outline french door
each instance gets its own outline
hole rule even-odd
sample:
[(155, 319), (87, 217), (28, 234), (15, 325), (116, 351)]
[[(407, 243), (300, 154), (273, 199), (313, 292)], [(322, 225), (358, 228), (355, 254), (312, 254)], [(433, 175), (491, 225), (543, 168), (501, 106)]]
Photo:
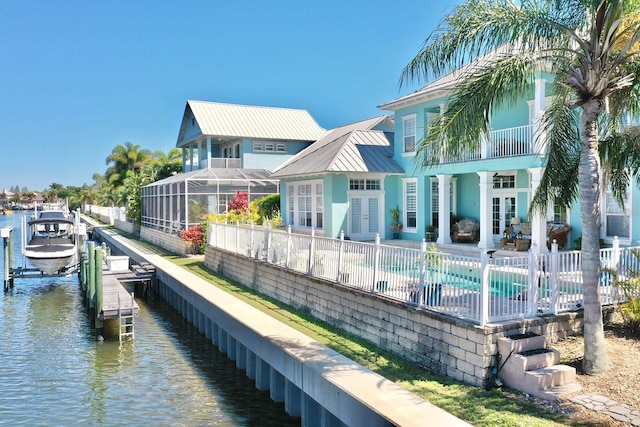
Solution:
[(349, 218), (350, 238), (353, 240), (374, 240), (377, 233), (381, 233), (381, 225), (382, 217), (380, 210), (382, 205), (381, 200), (381, 196), (359, 195), (351, 195), (349, 206)]
[(516, 195), (497, 195), (492, 198), (492, 231), (495, 238), (499, 239), (503, 234), (505, 229), (511, 225), (511, 219), (516, 216), (517, 209), (516, 208)]

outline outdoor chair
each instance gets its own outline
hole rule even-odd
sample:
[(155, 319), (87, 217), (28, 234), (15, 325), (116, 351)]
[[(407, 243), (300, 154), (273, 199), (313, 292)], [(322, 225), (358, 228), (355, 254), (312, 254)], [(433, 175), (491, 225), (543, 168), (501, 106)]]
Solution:
[(475, 220), (471, 218), (465, 218), (454, 224), (453, 230), (453, 240), (456, 242), (474, 242), (477, 240), (479, 228), (479, 223)]

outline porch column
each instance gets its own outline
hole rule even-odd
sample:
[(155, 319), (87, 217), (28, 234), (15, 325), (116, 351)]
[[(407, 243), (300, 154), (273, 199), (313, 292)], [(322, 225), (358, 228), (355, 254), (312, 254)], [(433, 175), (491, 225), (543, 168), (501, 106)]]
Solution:
[(492, 221), (492, 203), (493, 172), (483, 171), (478, 173), (480, 180), (479, 184), (480, 192), (480, 216), (479, 220), (480, 228), (480, 239), (478, 244), (478, 248), (489, 249), (496, 247), (493, 240)]
[[(540, 131), (540, 120), (545, 108), (545, 101), (546, 97), (545, 92), (545, 88), (546, 80), (539, 78), (535, 80), (534, 91), (535, 91), (534, 98), (532, 125), (531, 140), (532, 138), (532, 153), (544, 154), (546, 150), (546, 135)], [(538, 137), (534, 140), (535, 134)]]
[(211, 144), (211, 137), (207, 137), (206, 144), (206, 151), (207, 161), (206, 159), (207, 168), (211, 168), (212, 166)]
[(187, 162), (187, 149), (186, 147), (182, 147), (182, 156), (183, 172), (187, 172), (186, 168)]
[(203, 153), (203, 146), (206, 145), (202, 142), (204, 141), (199, 141), (198, 144), (197, 149), (198, 165), (198, 169), (202, 169), (202, 164), (204, 160)]
[(190, 164), (190, 171), (193, 171), (194, 169), (194, 150), (193, 146), (189, 146)]
[(442, 174), (444, 175), (436, 175), (438, 179), (438, 186), (439, 208), (438, 219), (439, 223), (438, 228), (438, 236), (437, 243), (442, 244), (448, 244), (452, 243), (450, 233), (450, 215), (451, 209), (450, 202), (451, 180), (452, 175)]
[[(546, 214), (538, 211), (535, 211), (532, 216), (531, 221), (532, 243), (532, 248), (535, 244), (536, 251), (541, 254), (550, 253), (546, 245)], [(531, 189), (531, 197), (532, 199), (539, 186), (544, 169), (545, 168), (540, 167), (536, 168), (529, 168), (528, 171), (530, 175), (531, 183), (530, 185)]]

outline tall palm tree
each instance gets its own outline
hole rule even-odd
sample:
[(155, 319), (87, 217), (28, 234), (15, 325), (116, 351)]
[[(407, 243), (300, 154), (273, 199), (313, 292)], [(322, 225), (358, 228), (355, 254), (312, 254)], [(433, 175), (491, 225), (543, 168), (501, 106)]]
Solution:
[(107, 180), (116, 188), (122, 185), (128, 174), (134, 173), (140, 169), (147, 160), (152, 156), (148, 149), (142, 149), (140, 145), (134, 144), (126, 141), (124, 145), (118, 145), (112, 149), (111, 153), (106, 159), (107, 165), (110, 165), (105, 173)]
[(155, 172), (152, 177), (151, 182), (169, 177), (174, 173), (178, 173), (182, 171), (182, 153), (180, 149), (176, 148), (172, 148), (166, 154), (161, 151), (156, 151), (152, 153), (152, 160), (153, 168)]
[[(450, 95), (446, 109), (437, 120), (429, 124), (427, 133), (419, 143), (416, 157), (422, 168), (436, 164), (443, 154), (459, 159), (487, 133), (492, 109), (523, 96), (536, 77), (546, 72), (554, 72), (555, 100), (542, 116), (541, 129), (546, 132), (547, 161), (541, 184), (533, 200), (533, 208), (543, 211), (548, 204), (558, 202), (568, 204), (578, 200), (581, 208), (584, 299), (584, 371), (592, 374), (604, 372), (609, 366), (604, 338), (601, 302), (598, 290), (600, 269), (599, 248), (600, 218), (601, 162), (608, 165), (604, 174), (615, 185), (613, 189), (618, 201), (625, 197), (628, 182), (640, 164), (630, 159), (637, 157), (638, 137), (636, 132), (618, 133), (625, 112), (635, 115), (640, 111), (639, 95), (640, 65), (637, 48), (640, 37), (640, 8), (637, 0), (467, 0), (451, 12), (427, 39), (418, 54), (403, 70), (401, 84), (411, 80), (442, 76), (460, 68), (460, 83)], [(619, 155), (621, 151), (631, 156), (626, 160)], [(470, 66), (459, 68), (474, 61)]]

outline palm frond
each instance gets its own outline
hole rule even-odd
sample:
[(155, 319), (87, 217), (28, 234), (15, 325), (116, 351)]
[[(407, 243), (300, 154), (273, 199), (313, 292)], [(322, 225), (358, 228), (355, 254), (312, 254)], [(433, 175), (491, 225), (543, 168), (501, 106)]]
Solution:
[(530, 213), (537, 212), (545, 213), (548, 207), (553, 205), (565, 208), (570, 207), (572, 203), (578, 199), (578, 169), (580, 157), (580, 131), (578, 126), (579, 120), (578, 112), (571, 107), (570, 91), (557, 85), (556, 96), (541, 118), (539, 130), (535, 137), (543, 138), (547, 141), (545, 169), (538, 188), (533, 197), (530, 208)]

